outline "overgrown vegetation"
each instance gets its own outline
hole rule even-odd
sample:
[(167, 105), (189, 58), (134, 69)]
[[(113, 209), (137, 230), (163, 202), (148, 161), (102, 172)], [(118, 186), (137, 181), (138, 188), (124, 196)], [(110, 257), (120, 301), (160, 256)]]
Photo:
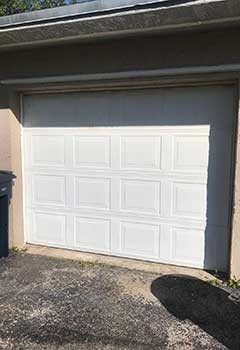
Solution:
[(0, 0), (0, 16), (3, 16), (15, 14), (24, 12), (56, 7), (59, 6), (67, 5), (71, 4), (75, 4), (79, 2), (83, 2), (83, 0)]
[(217, 279), (209, 280), (209, 284), (213, 285), (214, 286), (225, 286), (237, 289), (240, 289), (240, 279), (232, 278), (233, 279), (225, 280), (227, 281)]
[(27, 248), (25, 247), (11, 246), (13, 247), (9, 247), (11, 248), (9, 249), (11, 253), (17, 254), (24, 253), (27, 251)]

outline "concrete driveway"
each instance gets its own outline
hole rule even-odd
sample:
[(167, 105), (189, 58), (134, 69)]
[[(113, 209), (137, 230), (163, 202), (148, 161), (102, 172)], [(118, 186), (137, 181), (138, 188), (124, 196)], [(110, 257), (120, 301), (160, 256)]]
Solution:
[(240, 305), (230, 301), (228, 292), (195, 278), (186, 276), (160, 275), (107, 266), (26, 254), (16, 254), (0, 261), (0, 349), (48, 350), (79, 349), (135, 349), (172, 349), (193, 350), (208, 349), (240, 349)]

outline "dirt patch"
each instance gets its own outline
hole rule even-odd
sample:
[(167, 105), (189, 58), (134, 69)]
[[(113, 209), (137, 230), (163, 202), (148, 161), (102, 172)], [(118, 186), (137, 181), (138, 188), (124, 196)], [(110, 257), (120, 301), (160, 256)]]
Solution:
[(147, 280), (143, 278), (145, 277), (140, 276), (136, 277), (131, 274), (127, 275), (123, 274), (119, 280), (118, 278), (119, 287), (120, 285), (123, 290), (123, 292), (136, 299), (144, 299), (146, 303), (147, 302), (157, 303), (158, 302), (157, 298), (155, 298), (151, 292), (151, 280)]

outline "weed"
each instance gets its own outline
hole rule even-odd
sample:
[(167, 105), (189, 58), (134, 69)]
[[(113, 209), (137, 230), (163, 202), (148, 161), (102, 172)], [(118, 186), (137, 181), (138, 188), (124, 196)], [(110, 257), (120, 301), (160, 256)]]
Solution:
[(27, 250), (27, 248), (25, 247), (11, 246), (13, 247), (10, 247), (9, 251), (12, 253), (17, 254), (25, 253)]
[(89, 267), (95, 267), (104, 266), (104, 264), (96, 261), (92, 262), (88, 261), (79, 261), (80, 268), (81, 266), (82, 268)]
[(231, 287), (232, 288), (240, 289), (240, 279), (236, 279), (235, 277), (233, 278), (228, 281), (227, 282), (227, 286)]
[(213, 280), (209, 280), (208, 283), (214, 286), (219, 286), (223, 284), (223, 282), (221, 280), (217, 279), (211, 279)]
[(237, 289), (240, 289), (240, 279), (236, 279), (235, 277), (233, 278), (225, 281), (218, 279), (213, 279), (208, 281), (208, 283), (214, 286), (225, 286)]

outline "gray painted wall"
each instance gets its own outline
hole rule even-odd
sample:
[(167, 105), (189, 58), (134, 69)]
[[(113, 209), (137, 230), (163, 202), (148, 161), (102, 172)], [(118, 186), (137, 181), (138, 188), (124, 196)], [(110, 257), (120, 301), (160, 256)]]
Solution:
[(83, 43), (43, 47), (32, 49), (27, 49), (16, 51), (9, 51), (1, 52), (0, 59), (0, 79), (27, 77), (36, 77), (67, 74), (72, 74), (104, 72), (112, 72), (132, 70), (153, 69), (176, 67), (181, 67), (191, 65), (209, 65), (229, 63), (240, 63), (240, 47), (239, 43), (240, 29), (230, 29), (220, 31), (197, 33), (180, 33), (173, 35), (156, 36), (141, 38), (133, 38), (117, 40), (110, 40), (88, 43)]

